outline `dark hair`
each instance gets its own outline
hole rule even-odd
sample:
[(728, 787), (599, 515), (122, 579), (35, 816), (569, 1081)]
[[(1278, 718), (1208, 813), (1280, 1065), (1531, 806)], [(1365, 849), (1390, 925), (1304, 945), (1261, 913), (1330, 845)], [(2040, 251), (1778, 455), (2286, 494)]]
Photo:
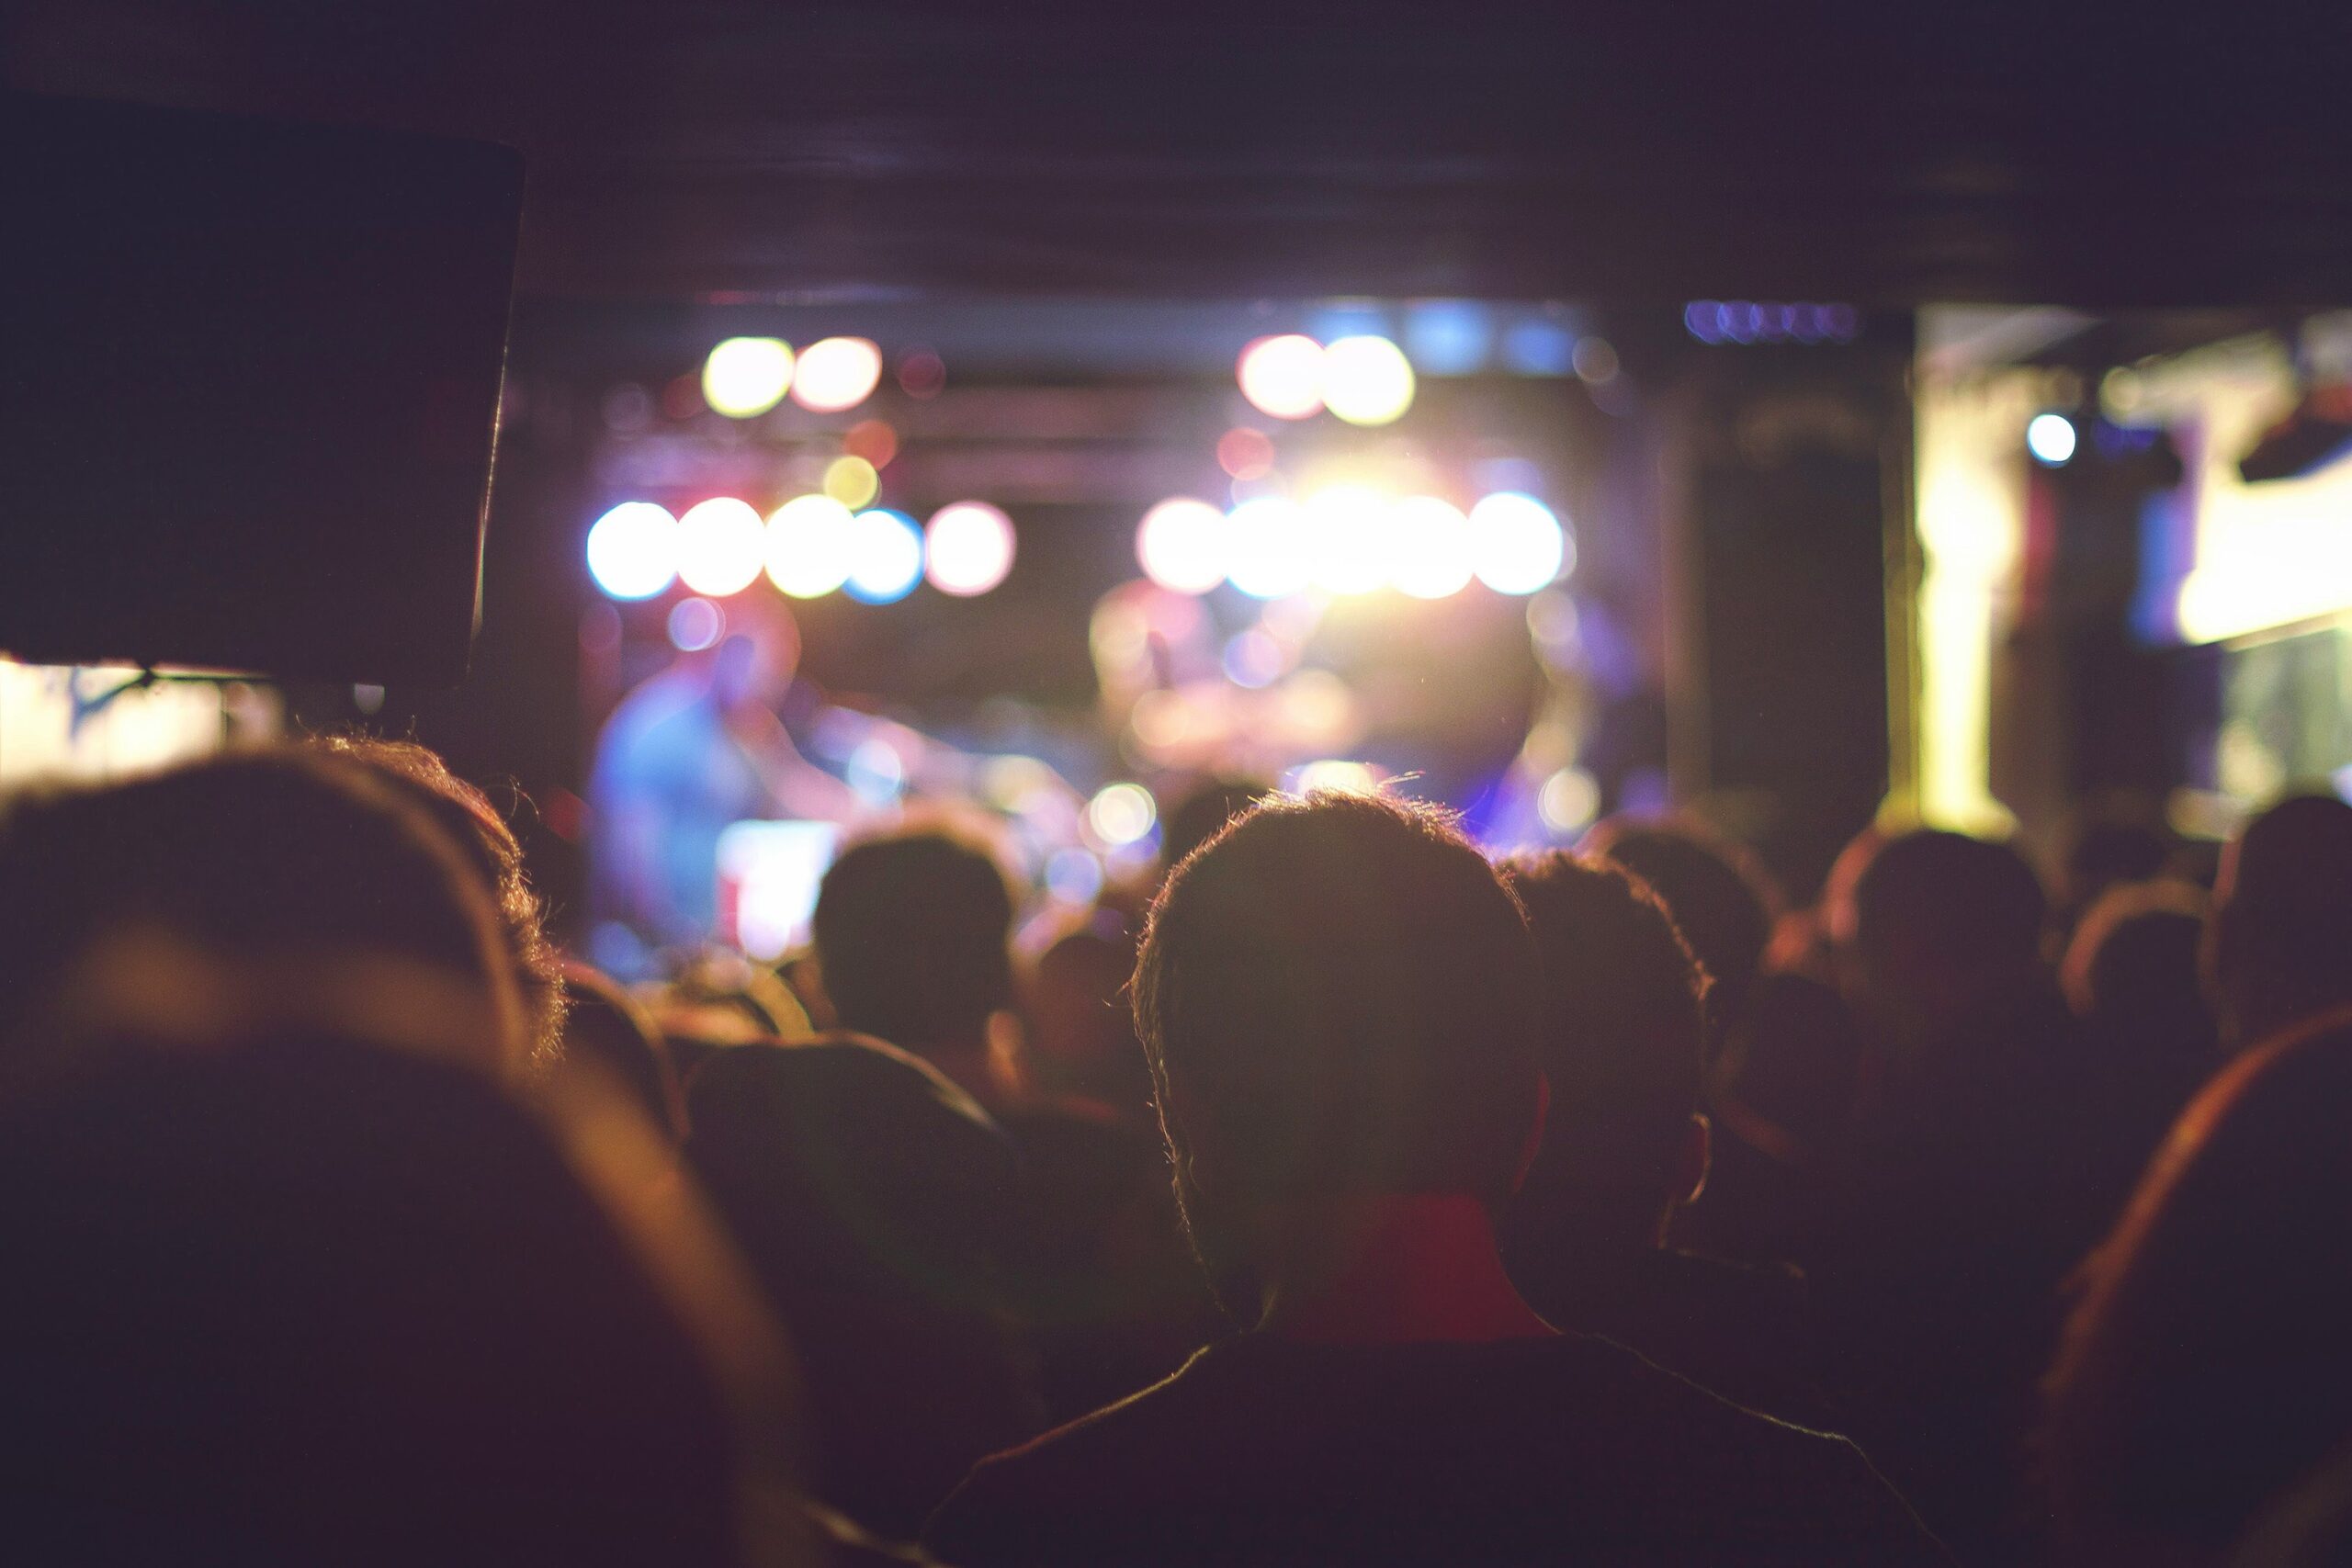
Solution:
[(1579, 848), (1625, 868), (1645, 884), (1672, 917), (1673, 923), (1713, 982), (1712, 1009), (1720, 1022), (1735, 1013), (1759, 969), (1781, 902), (1767, 874), (1748, 851), (1690, 822), (1637, 822), (1620, 818), (1602, 821), (1586, 838)]
[(990, 1014), (1010, 1005), (1013, 995), (1009, 942), (1015, 908), (1003, 869), (987, 851), (947, 829), (925, 828), (865, 840), (845, 850), (823, 877), (813, 917), (813, 936), (822, 986), (840, 1026), (918, 1052), (930, 1045), (973, 1037), (983, 1031)]
[(2257, 1043), (2262, 1034), (2352, 998), (2352, 807), (2331, 797), (2312, 795), (2284, 799), (2247, 825), (2226, 851), (2208, 934), (2207, 964), (2227, 1022), (2240, 1044)]
[[(150, 926), (203, 951), (307, 965), (331, 954), (387, 954), (446, 972), (513, 1004), (513, 985), (482, 895), (456, 849), (403, 793), (364, 771), (294, 747), (234, 753), (128, 783), (18, 800), (0, 826), (0, 1043), (8, 1043), (57, 1000), (76, 960), (103, 938)], [(480, 1043), (503, 1058), (513, 1041)]]
[(1702, 1086), (1704, 974), (1663, 903), (1649, 887), (1618, 865), (1556, 852), (1506, 862), (1504, 874), (1524, 907), (1543, 981), (1541, 1058), (1552, 1092), (1542, 1150), (1513, 1208), (1515, 1215), (1565, 1207), (1655, 1224), (1676, 1193), (1672, 1189)]
[(546, 933), (546, 907), (530, 884), (521, 844), (510, 826), (481, 790), (453, 773), (440, 755), (418, 743), (354, 734), (322, 738), (310, 743), (328, 754), (378, 772), (411, 795), (465, 856), (487, 891), (509, 950), (529, 1016), (534, 1056), (552, 1060), (562, 1039), (566, 994), (561, 957)]
[(1134, 980), (1135, 1011), (1170, 1142), (1181, 1154), (1213, 1150), (1228, 1189), (1251, 1201), (1371, 1191), (1471, 1193), (1499, 1205), (1537, 1111), (1534, 959), (1517, 899), (1443, 810), (1392, 797), (1322, 793), (1260, 802), (1176, 869), (1154, 902)]
[(2007, 983), (2039, 964), (2048, 908), (2041, 884), (2029, 863), (2010, 846), (1941, 829), (1916, 829), (1878, 844), (1853, 884), (1849, 914), (1851, 941), (1868, 958), (1914, 968), (1928, 964), (1969, 986)]
[(2209, 1049), (2214, 1043), (2214, 1025), (2197, 966), (2206, 922), (2206, 897), (2200, 889), (2184, 883), (2151, 882), (2113, 885), (2094, 900), (2075, 930), (2061, 966), (2061, 983), (2075, 1014), (2099, 1024), (2114, 1040), (2148, 1046), (2194, 1043)]
[(2231, 1064), (2183, 1114), (2113, 1233), (2085, 1265), (2082, 1292), (2050, 1381), (2044, 1453), (2053, 1506), (2081, 1561), (2145, 1561), (2145, 1544), (2162, 1543), (2177, 1555), (2216, 1557), (2267, 1497), (2307, 1472), (2352, 1436), (2352, 1359), (2344, 1350), (2352, 1312), (2352, 1253), (2339, 1244), (2352, 1222), (2352, 1019), (2337, 1012)]

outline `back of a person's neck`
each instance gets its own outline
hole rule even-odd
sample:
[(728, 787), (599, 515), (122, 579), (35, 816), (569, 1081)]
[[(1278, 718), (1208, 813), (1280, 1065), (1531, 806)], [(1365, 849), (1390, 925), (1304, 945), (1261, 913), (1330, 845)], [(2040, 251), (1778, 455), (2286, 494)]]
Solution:
[(1343, 1258), (1306, 1286), (1282, 1281), (1270, 1290), (1261, 1329), (1278, 1337), (1305, 1342), (1364, 1345), (1422, 1342), (1487, 1342), (1548, 1336), (1555, 1332), (1522, 1300), (1504, 1271), (1491, 1216), (1484, 1204), (1466, 1193), (1368, 1196), (1330, 1217), (1329, 1234), (1345, 1248)]

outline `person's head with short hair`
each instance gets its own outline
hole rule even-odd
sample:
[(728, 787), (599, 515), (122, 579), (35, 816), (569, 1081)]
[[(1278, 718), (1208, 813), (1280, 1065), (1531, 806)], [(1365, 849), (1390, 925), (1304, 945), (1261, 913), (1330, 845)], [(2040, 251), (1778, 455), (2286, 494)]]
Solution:
[(484, 792), (453, 773), (441, 755), (416, 742), (361, 735), (320, 738), (309, 743), (326, 754), (375, 770), (411, 795), (465, 856), (491, 897), (529, 1012), (534, 1060), (544, 1066), (559, 1055), (564, 1030), (565, 980), (560, 954), (547, 935), (545, 905), (530, 883), (520, 840)]
[(2188, 1045), (2209, 1051), (2215, 1041), (2215, 1026), (2198, 967), (2207, 915), (2203, 890), (2184, 883), (2154, 881), (2111, 886), (2092, 903), (2076, 926), (2060, 967), (2061, 984), (2072, 1010), (2110, 1042), (2146, 1048)]
[(277, 747), (230, 754), (125, 783), (20, 798), (0, 824), (0, 1065), (15, 1075), (42, 1069), (17, 1039), (55, 1042), (126, 1024), (200, 1033), (247, 1029), (257, 1014), (285, 1014), (377, 1039), (390, 1032), (446, 1034), (447, 1047), (503, 1072), (518, 1066), (526, 1048), (523, 1000), (494, 916), (464, 853), (402, 788), (368, 769), (297, 747)]
[(2346, 1355), (2346, 1323), (2352, 1323), (2352, 1253), (2340, 1244), (2352, 1226), (2352, 1016), (2338, 1011), (2236, 1059), (2201, 1091), (2177, 1122), (2109, 1239), (2093, 1253), (2050, 1381), (2043, 1461), (2068, 1562), (2157, 1563), (2217, 1562), (2265, 1501), (2352, 1438), (2352, 1358)]
[(839, 1028), (875, 1036), (925, 1058), (985, 1050), (992, 1015), (1012, 1005), (1013, 984), (1010, 942), (1016, 908), (1008, 878), (999, 861), (979, 842), (945, 826), (916, 826), (866, 839), (843, 851), (822, 878), (812, 923), (819, 979)]
[(2281, 801), (2249, 823), (2224, 851), (2208, 931), (2205, 964), (2225, 1034), (2237, 1046), (2250, 1045), (2297, 1021), (2352, 1000), (2352, 807), (2328, 796), (2307, 795)]
[(1394, 797), (1323, 793), (1261, 801), (1177, 867), (1153, 904), (1133, 985), (1135, 1010), (1193, 1243), (1222, 1289), (1238, 1268), (1265, 1280), (1306, 1265), (1301, 1247), (1353, 1201), (1410, 1196), (1469, 1197), (1498, 1212), (1514, 1185), (1541, 1114), (1534, 957), (1518, 900), (1443, 809)]
[(1917, 829), (1891, 837), (1877, 846), (1853, 881), (1849, 896), (1830, 913), (1842, 983), (1858, 1013), (1883, 1042), (1903, 1053), (1925, 1047), (1951, 1029), (2030, 992), (2044, 980), (2042, 944), (2049, 906), (2032, 866), (2011, 847), (1947, 830)]
[(1648, 821), (1614, 817), (1596, 825), (1578, 847), (1585, 854), (1600, 856), (1632, 873), (1654, 892), (1712, 981), (1711, 1006), (1718, 1024), (1736, 1013), (1758, 972), (1782, 903), (1767, 873), (1746, 849), (1689, 821)]
[(1218, 833), (1236, 817), (1248, 810), (1256, 801), (1273, 792), (1271, 784), (1233, 775), (1216, 775), (1198, 781), (1166, 806), (1160, 820), (1163, 865), (1172, 868)]
[(1703, 1073), (1705, 974), (1657, 895), (1626, 870), (1605, 860), (1555, 852), (1506, 862), (1504, 874), (1525, 908), (1543, 979), (1541, 1059), (1550, 1089), (1544, 1144), (1511, 1208), (1510, 1238), (1522, 1248), (1597, 1241), (1654, 1247), (1673, 1206), (1694, 1197), (1705, 1168), (1705, 1127), (1698, 1116)]

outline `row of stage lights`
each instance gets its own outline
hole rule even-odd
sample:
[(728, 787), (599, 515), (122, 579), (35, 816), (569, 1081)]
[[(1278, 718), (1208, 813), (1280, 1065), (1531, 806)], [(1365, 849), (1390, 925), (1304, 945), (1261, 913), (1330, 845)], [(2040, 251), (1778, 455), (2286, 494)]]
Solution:
[[(1170, 592), (1198, 596), (1227, 583), (1245, 594), (1270, 601), (1312, 591), (1350, 596), (1390, 589), (1427, 601), (1451, 596), (1476, 581), (1501, 594), (1533, 594), (1575, 568), (1575, 543), (1553, 510), (1532, 496), (1511, 491), (1488, 494), (1465, 512), (1437, 497), (1393, 497), (1368, 486), (1340, 484), (1302, 502), (1273, 496), (1257, 497), (1226, 511), (1200, 499), (1175, 497), (1151, 507), (1138, 525), (1136, 552), (1147, 577)], [(903, 599), (922, 581), (956, 598), (984, 594), (1003, 581), (1015, 558), (1014, 525), (1001, 509), (969, 500), (943, 507), (921, 528), (904, 513), (884, 508), (854, 509), (831, 494), (810, 494), (787, 502), (764, 519), (750, 503), (731, 496), (707, 499), (677, 516), (652, 502), (626, 502), (605, 513), (588, 531), (586, 564), (602, 592), (617, 600), (650, 600), (679, 582), (696, 595), (721, 599), (749, 589), (763, 575), (791, 597), (811, 599), (839, 591), (862, 603), (879, 604)]]

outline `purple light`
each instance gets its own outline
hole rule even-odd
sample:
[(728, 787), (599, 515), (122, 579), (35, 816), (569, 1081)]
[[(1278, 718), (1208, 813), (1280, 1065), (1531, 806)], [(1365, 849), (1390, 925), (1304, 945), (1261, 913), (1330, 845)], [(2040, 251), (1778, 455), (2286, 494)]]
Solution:
[(1689, 333), (1701, 343), (1718, 345), (1724, 339), (1718, 325), (1721, 309), (1719, 302), (1709, 300), (1695, 300), (1687, 304), (1683, 315), (1684, 323)]

